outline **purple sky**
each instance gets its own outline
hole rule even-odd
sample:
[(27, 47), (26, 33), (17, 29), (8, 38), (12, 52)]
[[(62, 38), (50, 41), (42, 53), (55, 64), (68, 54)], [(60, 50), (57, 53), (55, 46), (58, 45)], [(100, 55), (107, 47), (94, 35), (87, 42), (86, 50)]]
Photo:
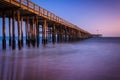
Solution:
[(31, 1), (36, 3), (44, 8), (45, 8), (50, 11), (54, 13), (62, 18), (63, 18), (74, 24), (75, 24), (84, 29), (92, 33), (100, 33), (104, 35), (105, 36), (120, 36), (120, 0), (31, 0)]
[[(89, 32), (94, 34), (99, 33), (104, 35), (102, 36), (120, 37), (120, 0), (30, 0), (33, 2), (50, 11), (54, 13), (58, 16), (74, 24), (79, 26), (81, 28)], [(2, 27), (0, 27), (0, 37), (2, 34)], [(8, 32), (8, 28), (7, 27), (6, 32)], [(17, 34), (17, 28), (16, 30), (16, 36)], [(1, 20), (0, 18), (0, 22), (1, 24)], [(7, 34), (8, 36), (8, 33)]]

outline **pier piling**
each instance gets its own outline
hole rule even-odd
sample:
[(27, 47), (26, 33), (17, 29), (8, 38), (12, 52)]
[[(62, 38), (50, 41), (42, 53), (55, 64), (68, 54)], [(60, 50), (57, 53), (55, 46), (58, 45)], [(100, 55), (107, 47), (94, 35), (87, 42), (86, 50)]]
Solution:
[(11, 46), (11, 40), (12, 36), (10, 35), (12, 35), (11, 28), (11, 17), (9, 17), (9, 46)]
[(3, 33), (1, 34), (3, 34), (2, 41), (2, 45), (3, 49), (6, 49), (6, 22), (5, 18), (6, 16), (4, 11), (3, 14), (1, 15), (3, 15), (2, 19), (3, 29), (2, 28)]
[(55, 44), (56, 40), (56, 34), (55, 23), (52, 28), (52, 43)]
[(42, 36), (43, 34), (42, 39), (44, 46), (47, 42), (47, 24), (46, 20), (44, 20), (42, 28), (43, 31)]
[(20, 25), (20, 11), (18, 9), (17, 13), (17, 17), (18, 29), (18, 48), (21, 49), (22, 45), (22, 38), (21, 33), (22, 35), (21, 31), (22, 33), (21, 28), (22, 25)]
[(15, 35), (15, 11), (12, 11), (12, 49), (14, 50), (16, 48), (16, 44)]
[(24, 46), (23, 39), (23, 16), (21, 16), (21, 46), (23, 47)]
[[(42, 34), (42, 38), (41, 41), (44, 45), (51, 42), (51, 43), (55, 44), (56, 43), (66, 42), (71, 41), (69, 42), (76, 41), (81, 39), (85, 39), (93, 36), (92, 35), (92, 34), (86, 31), (71, 23), (61, 18), (56, 15), (32, 2), (29, 0), (0, 0), (1, 5), (0, 8), (0, 17), (2, 20), (2, 48), (5, 49), (6, 49), (6, 38), (7, 34), (8, 34), (9, 40), (9, 45), (12, 50), (15, 50), (16, 48), (16, 38), (18, 41), (17, 40), (18, 46), (18, 48), (21, 50), (24, 45), (24, 34), (26, 37), (26, 43), (27, 47), (31, 47), (31, 46), (35, 47), (39, 47), (40, 43), (40, 37)], [(8, 24), (9, 32), (7, 33), (6, 31), (7, 26)], [(8, 22), (5, 20), (8, 19)], [(19, 33), (18, 34), (18, 35), (15, 34)], [(17, 33), (16, 31), (17, 28)], [(24, 24), (25, 22), (25, 26)], [(17, 38), (18, 36), (18, 40)]]

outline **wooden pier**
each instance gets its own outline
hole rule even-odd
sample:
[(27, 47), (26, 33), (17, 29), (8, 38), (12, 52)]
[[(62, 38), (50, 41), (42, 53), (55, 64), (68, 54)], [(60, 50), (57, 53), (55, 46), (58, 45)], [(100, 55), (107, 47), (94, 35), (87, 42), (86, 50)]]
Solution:
[[(39, 39), (40, 34), (42, 34), (42, 42), (43, 44), (47, 44), (48, 42), (48, 38), (51, 37), (53, 45), (54, 44), (58, 42), (65, 42), (74, 41), (82, 39), (85, 39), (91, 37), (92, 35), (88, 32), (69, 22), (57, 16), (53, 13), (43, 8), (32, 2), (28, 0), (0, 0), (0, 18), (2, 18), (2, 45), (3, 49), (6, 49), (6, 28), (9, 28), (9, 46), (14, 50), (16, 47), (16, 41), (18, 41), (18, 48), (20, 49), (24, 46), (23, 35), (24, 33), (26, 36), (26, 44), (29, 48), (31, 46), (35, 47), (39, 47), (40, 40)], [(9, 27), (7, 27), (6, 24), (7, 23), (6, 19), (7, 18)], [(16, 35), (18, 38), (18, 40), (15, 39)], [(17, 34), (15, 34), (17, 28)], [(24, 32), (23, 30), (25, 30), (25, 34)], [(23, 24), (24, 22), (25, 24), (25, 25)], [(43, 31), (40, 31), (41, 30)]]

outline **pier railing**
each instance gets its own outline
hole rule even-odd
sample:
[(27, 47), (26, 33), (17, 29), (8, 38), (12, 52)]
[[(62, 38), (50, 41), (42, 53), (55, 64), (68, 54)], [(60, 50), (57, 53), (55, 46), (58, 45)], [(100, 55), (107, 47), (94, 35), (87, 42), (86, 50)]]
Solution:
[(44, 8), (43, 8), (40, 6), (34, 3), (29, 0), (2, 0), (10, 3), (11, 3), (19, 7), (23, 8), (24, 6), (24, 9), (29, 10), (29, 11), (34, 13), (35, 14), (39, 15), (39, 16), (50, 20), (63, 25), (74, 29), (78, 30), (82, 32), (87, 33), (89, 34), (90, 33), (86, 31), (73, 24), (72, 23), (65, 20), (61, 18), (53, 13), (49, 11)]
[[(39, 47), (39, 33), (40, 33), (39, 29), (41, 28), (42, 30), (42, 43), (45, 44), (48, 42), (48, 37), (52, 37), (52, 41), (54, 45), (55, 42), (60, 42), (73, 41), (81, 39), (83, 39), (91, 37), (91, 34), (88, 32), (69, 22), (59, 17), (53, 13), (43, 8), (32, 2), (28, 0), (0, 0), (0, 5), (1, 3), (0, 10), (0, 16), (2, 19), (2, 31), (3, 35), (2, 43), (3, 49), (6, 49), (6, 18), (8, 18), (9, 36), (10, 36), (9, 41), (9, 46), (11, 46), (13, 50), (14, 49), (15, 49), (16, 40), (15, 39), (15, 30), (16, 26), (17, 26), (18, 32), (18, 46), (20, 50), (23, 46), (23, 28), (23, 21), (25, 24), (25, 28), (24, 28), (26, 36), (26, 44), (27, 44), (29, 48), (30, 46), (31, 45)], [(17, 21), (17, 25), (16, 24)], [(42, 27), (40, 27), (41, 25)]]
[(20, 6), (23, 5), (27, 7), (29, 9), (35, 10), (33, 11), (35, 12), (41, 16), (46, 17), (46, 18), (54, 21), (58, 23), (62, 24), (66, 26), (70, 26), (72, 28), (78, 29), (78, 27), (74, 27), (76, 26), (71, 23), (57, 16), (51, 12), (43, 8), (32, 2), (28, 0), (11, 0), (16, 2), (19, 3)]

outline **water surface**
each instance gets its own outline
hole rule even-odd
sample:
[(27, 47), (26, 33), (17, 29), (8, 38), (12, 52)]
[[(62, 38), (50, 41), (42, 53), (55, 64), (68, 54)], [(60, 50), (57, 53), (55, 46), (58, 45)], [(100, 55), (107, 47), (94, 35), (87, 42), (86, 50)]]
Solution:
[(52, 45), (53, 44), (47, 44), (46, 46), (40, 45), (40, 47), (38, 48), (32, 48), (34, 47), (29, 48), (25, 47), (21, 50), (20, 51), (16, 49), (17, 50), (12, 51), (11, 49), (7, 48), (6, 52), (1, 49), (0, 50), (0, 80), (120, 80), (120, 38), (90, 38), (92, 39), (88, 39), (81, 41), (70, 43), (64, 43)]

